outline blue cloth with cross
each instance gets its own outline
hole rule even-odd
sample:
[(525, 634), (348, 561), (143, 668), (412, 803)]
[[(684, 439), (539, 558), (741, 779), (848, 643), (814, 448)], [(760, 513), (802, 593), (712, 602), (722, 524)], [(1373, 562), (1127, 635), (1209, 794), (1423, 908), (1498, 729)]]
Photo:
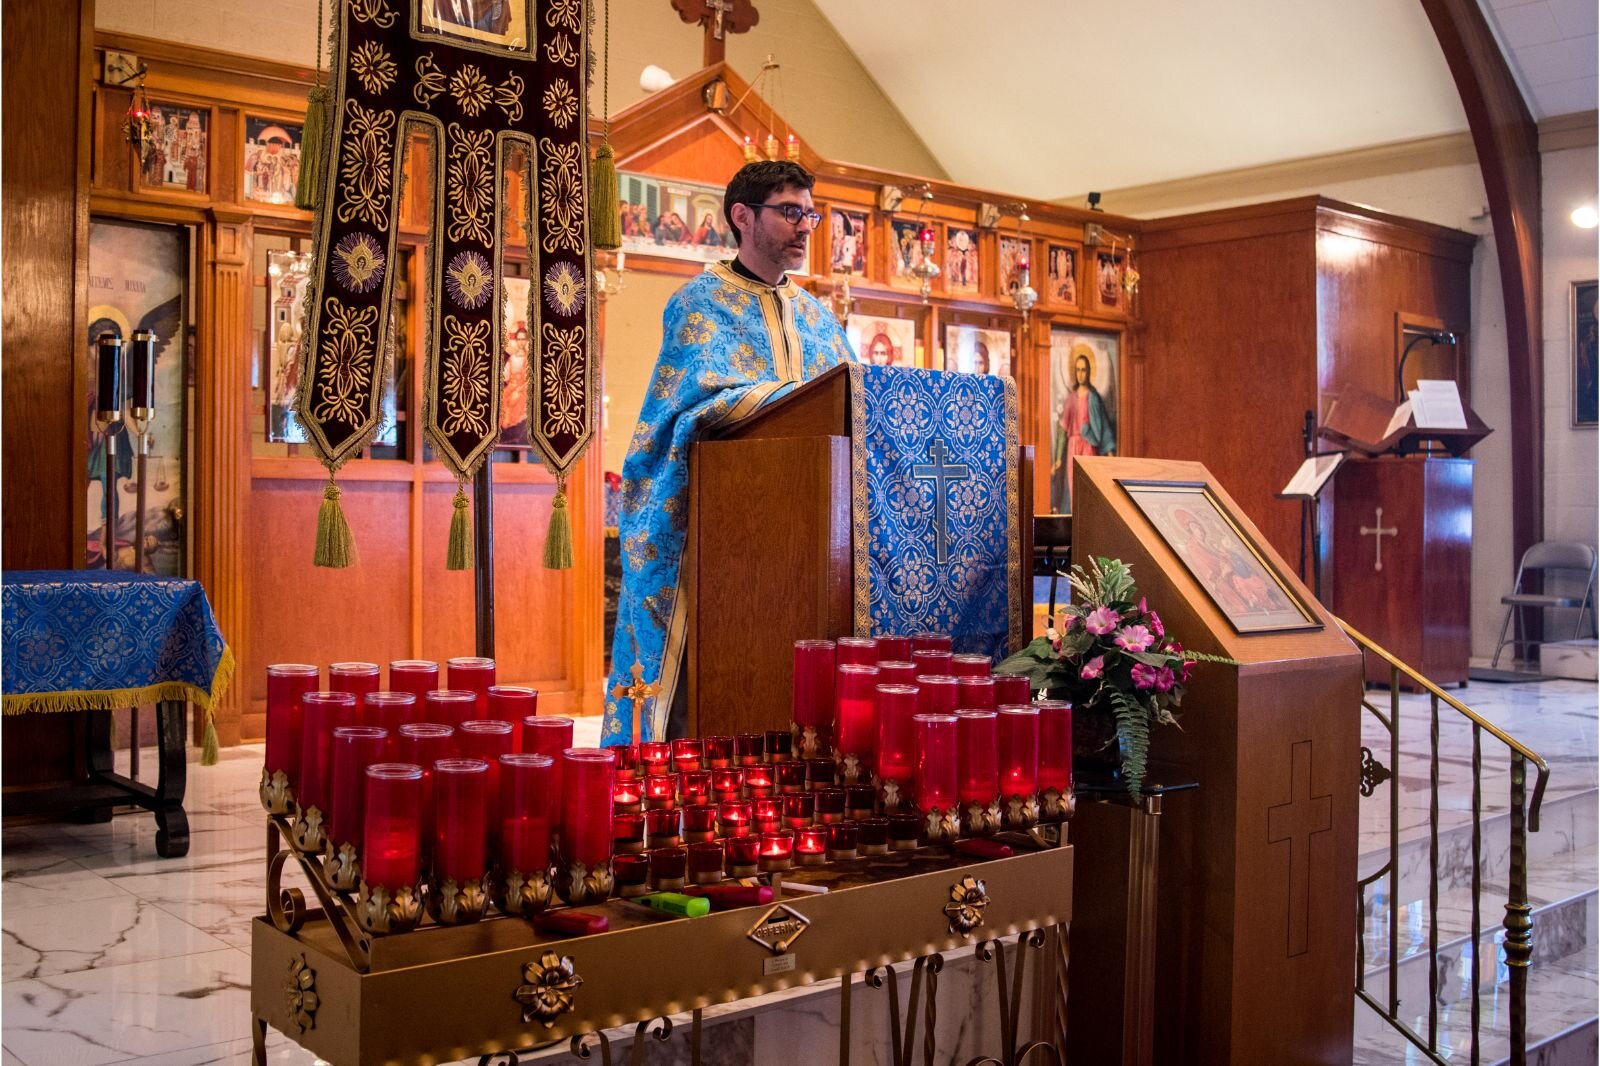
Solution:
[(868, 635), (949, 634), (957, 651), (989, 654), (999, 661), (1023, 640), (1023, 605), (1016, 594), (1021, 580), (1018, 405), (1015, 382), (1005, 377), (893, 367), (852, 366), (852, 501), (854, 536), (855, 632)]

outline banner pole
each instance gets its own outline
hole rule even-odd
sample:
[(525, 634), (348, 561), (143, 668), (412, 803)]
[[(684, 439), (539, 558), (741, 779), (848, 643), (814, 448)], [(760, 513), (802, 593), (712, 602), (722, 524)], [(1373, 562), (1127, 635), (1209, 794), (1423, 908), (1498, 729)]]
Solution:
[(476, 649), (478, 657), (495, 658), (494, 597), (492, 463), (486, 456), (473, 480), (474, 512), (473, 518), (476, 632)]

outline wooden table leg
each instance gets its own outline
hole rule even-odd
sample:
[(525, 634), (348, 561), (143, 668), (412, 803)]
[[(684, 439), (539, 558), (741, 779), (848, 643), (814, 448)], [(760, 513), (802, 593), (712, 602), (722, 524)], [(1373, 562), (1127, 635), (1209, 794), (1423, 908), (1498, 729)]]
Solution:
[[(113, 768), (113, 756), (111, 742), (113, 720), (111, 711), (79, 711), (84, 732), (84, 748), (85, 768), (91, 779), (112, 773)], [(110, 804), (79, 808), (72, 811), (71, 816), (74, 821), (82, 823), (101, 823), (109, 821), (113, 815), (113, 808)]]
[(159, 855), (166, 858), (183, 856), (189, 851), (189, 831), (186, 813), (182, 805), (186, 788), (187, 722), (187, 703), (179, 700), (159, 701), (157, 708), (159, 738), (159, 776), (155, 791), (154, 811), (157, 823), (156, 848)]

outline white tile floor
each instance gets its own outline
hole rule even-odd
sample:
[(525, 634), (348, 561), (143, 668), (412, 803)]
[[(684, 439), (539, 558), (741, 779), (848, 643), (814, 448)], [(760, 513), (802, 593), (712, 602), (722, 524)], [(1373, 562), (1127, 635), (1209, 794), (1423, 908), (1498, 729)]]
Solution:
[[(7, 827), (0, 837), (0, 932), (4, 936), (0, 1066), (81, 1066), (129, 1062), (187, 1064), (248, 1062), (250, 1046), (248, 924), (263, 908), (264, 825), (255, 792), (263, 753), (258, 745), (227, 749), (216, 768), (191, 767), (187, 800), (192, 846), (185, 858), (166, 861), (155, 856), (153, 819), (132, 813), (99, 825), (35, 825)], [(1550, 758), (1553, 771), (1547, 803), (1558, 797), (1591, 802), (1596, 782), (1596, 698), (1593, 684), (1563, 681), (1513, 686), (1475, 684), (1460, 696)], [(273, 1063), (306, 1064), (312, 1059), (274, 1033), (268, 1047)], [(1425, 764), (1407, 756), (1400, 770), (1408, 797), (1427, 776)], [(578, 741), (593, 743), (599, 720), (580, 720)], [(1405, 822), (1414, 826), (1414, 801), (1407, 800)], [(1460, 768), (1459, 750), (1452, 750), (1450, 765)]]

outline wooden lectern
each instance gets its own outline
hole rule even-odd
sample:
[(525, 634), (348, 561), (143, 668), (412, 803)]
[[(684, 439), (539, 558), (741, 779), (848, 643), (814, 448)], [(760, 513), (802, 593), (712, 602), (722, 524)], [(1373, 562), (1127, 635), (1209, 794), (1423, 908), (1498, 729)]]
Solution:
[[(851, 488), (851, 405), (849, 367), (839, 366), (803, 385), (727, 431), (696, 443), (691, 453), (689, 526), (682, 587), (686, 590), (688, 723), (690, 735), (720, 735), (788, 728), (790, 722), (794, 640), (852, 635), (854, 590)], [(1016, 595), (1031, 603), (1032, 447), (1022, 447), (1019, 465), (1023, 563)]]
[[(1361, 680), (1361, 654), (1200, 463), (1106, 457), (1078, 459), (1073, 537), (1077, 559), (1103, 555), (1127, 561), (1142, 594), (1161, 615), (1168, 632), (1192, 649), (1232, 657), (1240, 666), (1199, 664), (1179, 713), (1182, 729), (1159, 728), (1152, 739), (1152, 757), (1200, 787), (1162, 810), (1157, 911), (1154, 1063), (1350, 1063), (1353, 1036)], [(1206, 486), (1304, 613), (1298, 628), (1242, 634), (1124, 486), (1139, 481)], [(1095, 980), (1094, 959), (1073, 958), (1068, 997), (1124, 995)], [(1108, 913), (1084, 894), (1098, 891), (1094, 878), (1078, 877), (1074, 889), (1079, 910)], [(1128, 861), (1125, 846), (1116, 857), (1082, 853), (1079, 870), (1093, 871), (1099, 862)]]

